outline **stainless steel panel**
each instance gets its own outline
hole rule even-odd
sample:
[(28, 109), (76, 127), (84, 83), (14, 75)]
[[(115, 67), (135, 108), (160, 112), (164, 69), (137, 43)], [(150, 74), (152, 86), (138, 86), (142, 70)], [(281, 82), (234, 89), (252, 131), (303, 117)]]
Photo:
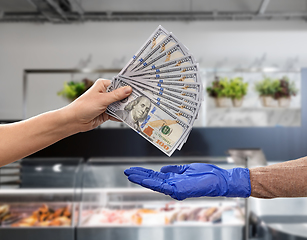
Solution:
[(189, 239), (198, 240), (238, 240), (243, 239), (243, 226), (185, 226), (174, 226), (170, 227), (114, 227), (86, 228), (78, 227), (76, 233), (77, 240), (144, 240), (185, 240)]
[(3, 240), (12, 240), (16, 239), (31, 240), (74, 240), (75, 238), (75, 232), (74, 228), (63, 228), (52, 227), (48, 228), (0, 228), (0, 239)]
[(42, 189), (39, 188), (35, 189), (1, 189), (0, 194), (0, 202), (16, 203), (20, 203), (43, 202), (73, 202), (75, 198), (77, 193), (77, 189), (70, 188), (52, 189)]
[(262, 199), (250, 198), (250, 207), (251, 211), (257, 215), (259, 219), (259, 223), (271, 237), (267, 239), (277, 240), (292, 239), (290, 240), (303, 239), (307, 239), (307, 198), (290, 198), (268, 199)]

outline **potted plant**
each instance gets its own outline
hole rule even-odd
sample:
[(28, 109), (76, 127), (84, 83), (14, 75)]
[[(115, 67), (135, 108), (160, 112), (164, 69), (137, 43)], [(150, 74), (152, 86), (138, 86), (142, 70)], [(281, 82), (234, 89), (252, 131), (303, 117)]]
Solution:
[(242, 105), (244, 96), (247, 94), (248, 87), (248, 83), (244, 83), (242, 78), (240, 77), (236, 77), (238, 78), (231, 79), (229, 85), (229, 96), (231, 97), (232, 101), (234, 107), (241, 107)]
[(268, 77), (265, 77), (262, 81), (255, 83), (255, 89), (259, 94), (261, 101), (262, 105), (265, 107), (277, 107), (278, 105), (276, 93), (278, 92), (280, 88), (280, 84), (279, 80), (275, 80)]
[(86, 79), (84, 79), (80, 82), (71, 81), (69, 82), (64, 82), (64, 85), (62, 90), (57, 93), (57, 95), (62, 96), (70, 101), (73, 101), (80, 96), (92, 86), (94, 82), (90, 80)]
[(279, 80), (280, 84), (280, 86), (279, 91), (276, 92), (275, 97), (278, 99), (279, 107), (289, 107), (290, 105), (291, 100), (291, 96), (295, 96), (297, 94), (298, 90), (296, 89), (295, 82), (290, 82), (289, 78), (285, 76), (283, 78)]
[(216, 106), (219, 107), (229, 107), (231, 104), (229, 96), (229, 82), (228, 78), (224, 78), (216, 77), (211, 86), (206, 88), (208, 95), (213, 98), (214, 98)]

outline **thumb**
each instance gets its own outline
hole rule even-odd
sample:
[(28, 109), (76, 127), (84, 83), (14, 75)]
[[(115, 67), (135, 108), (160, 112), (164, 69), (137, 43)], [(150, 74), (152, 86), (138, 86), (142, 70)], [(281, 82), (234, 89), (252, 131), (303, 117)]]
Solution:
[(104, 95), (103, 104), (107, 106), (116, 101), (122, 100), (123, 99), (127, 97), (131, 94), (132, 90), (133, 89), (129, 86), (125, 86), (117, 89), (111, 92), (106, 93), (102, 94)]
[(172, 172), (175, 173), (180, 174), (184, 173), (189, 166), (187, 165), (170, 165), (166, 166), (163, 166), (160, 171), (164, 173)]

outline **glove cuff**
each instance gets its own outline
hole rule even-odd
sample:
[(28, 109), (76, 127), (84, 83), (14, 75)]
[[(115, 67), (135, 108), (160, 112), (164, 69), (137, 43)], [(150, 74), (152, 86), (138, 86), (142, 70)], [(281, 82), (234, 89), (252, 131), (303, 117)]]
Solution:
[(228, 178), (229, 176), (228, 183), (228, 191), (225, 196), (228, 197), (239, 197), (246, 198), (250, 196), (251, 194), (250, 172), (248, 168), (234, 168), (228, 170)]

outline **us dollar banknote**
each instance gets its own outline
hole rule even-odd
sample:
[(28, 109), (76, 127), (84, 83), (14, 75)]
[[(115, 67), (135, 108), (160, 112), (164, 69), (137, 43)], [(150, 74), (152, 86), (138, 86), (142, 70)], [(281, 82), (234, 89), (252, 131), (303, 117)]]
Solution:
[(134, 72), (142, 71), (147, 69), (154, 64), (159, 64), (174, 60), (175, 59), (189, 55), (189, 54), (186, 49), (182, 44), (179, 43), (175, 45), (164, 51), (158, 55), (145, 61), (140, 65), (138, 65), (138, 68), (135, 68)]
[(176, 105), (176, 103), (168, 101), (165, 99), (161, 97), (157, 97), (145, 88), (139, 87), (141, 86), (136, 85), (132, 82), (127, 82), (134, 88), (140, 91), (141, 92), (150, 99), (152, 99), (159, 107), (160, 105), (164, 107), (168, 110), (175, 114), (183, 121), (191, 125), (193, 125), (193, 124), (195, 120), (195, 115), (196, 107), (194, 107), (182, 104), (180, 105)]
[[(160, 79), (152, 79), (145, 82), (147, 82), (156, 85), (160, 87), (164, 87), (168, 86), (168, 87), (184, 89), (193, 91), (200, 92), (202, 91), (202, 87), (201, 83), (192, 82), (194, 83), (189, 82), (175, 81), (171, 81)], [(138, 78), (136, 81), (140, 81)]]
[[(169, 49), (173, 46), (177, 44), (179, 44), (179, 40), (175, 37), (173, 33), (171, 33), (163, 39), (156, 47), (149, 52), (147, 54), (142, 60), (142, 61), (137, 62), (137, 64), (131, 69), (132, 73), (134, 71), (141, 66), (141, 65), (146, 66), (148, 62), (162, 53), (163, 53)], [(185, 46), (183, 45), (181, 45), (183, 49), (184, 49), (186, 53), (188, 52)]]
[(122, 78), (125, 79), (129, 82), (131, 82), (135, 84), (143, 87), (147, 89), (152, 89), (168, 95), (172, 96), (176, 95), (183, 96), (188, 99), (193, 99), (191, 100), (199, 101), (200, 99), (199, 100), (200, 95), (197, 92), (184, 89), (168, 87), (169, 86), (164, 87), (160, 86), (162, 87), (157, 86), (157, 85), (146, 82), (138, 81), (134, 80), (134, 81), (128, 78)]
[(107, 90), (109, 92), (124, 86), (131, 86), (133, 91), (131, 95), (125, 99), (111, 104), (107, 108), (106, 113), (127, 124), (127, 125), (162, 151), (169, 156), (177, 149), (180, 150), (186, 142), (201, 108), (201, 104), (203, 99), (203, 85), (201, 81), (199, 65), (193, 55), (189, 50), (174, 34), (159, 26), (150, 36), (124, 67), (117, 76), (115, 76)]
[(134, 77), (142, 77), (151, 76), (159, 74), (159, 75), (163, 74), (167, 74), (184, 73), (196, 73), (199, 71), (199, 67), (198, 64), (192, 64), (194, 65), (179, 66), (171, 68), (160, 69), (152, 70), (154, 71), (140, 72), (132, 72), (128, 74), (127, 75), (127, 76)]
[(154, 64), (150, 66), (151, 67), (144, 70), (138, 72), (145, 72), (155, 70), (161, 70), (167, 68), (171, 68), (181, 66), (191, 65), (197, 63), (192, 55), (188, 55), (188, 56), (181, 57), (173, 60), (168, 60), (170, 61), (159, 63), (161, 62), (156, 62), (156, 65)]
[(144, 44), (135, 54), (132, 58), (127, 64), (121, 71), (120, 74), (124, 74), (127, 72), (131, 71), (132, 68), (140, 62), (141, 63), (143, 62), (143, 58), (146, 57), (149, 52), (157, 46), (157, 44), (158, 44), (169, 35), (169, 32), (164, 28), (160, 25), (152, 34)]
[[(162, 151), (169, 156), (175, 151), (185, 137), (191, 127), (191, 126), (178, 118), (178, 116), (145, 96), (131, 85), (133, 90), (132, 94), (127, 98), (122, 101), (120, 101), (113, 103), (108, 106), (108, 111), (124, 122), (142, 136), (148, 140)], [(115, 78), (117, 82), (117, 88), (129, 85), (129, 83), (123, 81)]]
[[(177, 99), (190, 104), (192, 105), (196, 105), (200, 104), (200, 102), (197, 98), (199, 97), (194, 94), (196, 93), (192, 93), (192, 92), (188, 94), (185, 91), (185, 94), (172, 91), (166, 90), (162, 90), (155, 87), (152, 87), (142, 83), (138, 81), (134, 81), (134, 84), (139, 86), (145, 88), (150, 91), (153, 91), (162, 96), (166, 96), (165, 95), (169, 96), (173, 98), (177, 98)], [(126, 81), (130, 81), (127, 77), (126, 78), (122, 78)]]

